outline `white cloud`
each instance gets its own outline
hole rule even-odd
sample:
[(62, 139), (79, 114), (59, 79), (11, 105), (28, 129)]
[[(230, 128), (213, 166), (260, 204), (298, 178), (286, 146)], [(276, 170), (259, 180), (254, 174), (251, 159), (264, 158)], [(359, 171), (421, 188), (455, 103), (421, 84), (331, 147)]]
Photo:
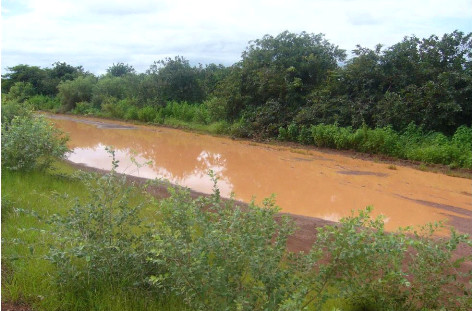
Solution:
[(442, 1), (434, 0), (393, 0), (389, 1), (361, 0), (302, 0), (284, 1), (280, 0), (240, 1), (203, 0), (199, 1), (111, 0), (100, 1), (94, 0), (23, 0), (19, 2), (3, 1), (2, 12), (2, 68), (22, 63), (49, 67), (54, 61), (64, 61), (76, 65), (81, 65), (96, 73), (104, 72), (109, 65), (118, 62), (128, 62), (142, 72), (154, 61), (168, 56), (183, 55), (193, 63), (202, 62), (206, 63), (213, 62), (229, 65), (237, 61), (249, 40), (257, 39), (268, 33), (274, 35), (283, 31), (325, 33), (328, 40), (344, 49), (351, 50), (358, 44), (371, 47), (378, 43), (389, 45), (396, 43), (404, 36), (414, 34), (420, 37), (449, 32), (458, 29), (467, 32), (472, 31), (472, 3), (467, 0)]

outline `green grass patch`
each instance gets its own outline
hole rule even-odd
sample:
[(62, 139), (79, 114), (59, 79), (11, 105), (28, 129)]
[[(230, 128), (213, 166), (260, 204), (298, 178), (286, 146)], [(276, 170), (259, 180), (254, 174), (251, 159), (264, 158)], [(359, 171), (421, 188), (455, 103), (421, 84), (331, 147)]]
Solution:
[[(70, 206), (59, 203), (76, 199), (84, 202), (88, 200), (88, 192), (82, 181), (73, 176), (77, 169), (63, 162), (56, 162), (48, 172), (22, 172), (3, 170), (1, 179), (2, 197), (2, 301), (23, 302), (39, 310), (184, 310), (184, 306), (180, 299), (170, 296), (150, 295), (147, 291), (132, 290), (104, 283), (93, 287), (72, 291), (65, 291), (57, 282), (59, 272), (56, 266), (45, 258), (49, 251), (51, 245), (57, 243), (51, 233), (54, 229), (47, 220), (54, 214), (68, 215)], [(145, 207), (141, 212), (147, 217), (152, 217), (156, 212)], [(131, 201), (143, 201), (145, 196), (137, 193)]]
[(350, 127), (341, 127), (336, 124), (327, 125), (321, 124), (311, 126), (309, 131), (305, 126), (301, 127), (293, 123), (288, 126), (279, 128), (279, 140), (296, 142), (340, 150), (353, 150), (371, 154), (385, 155), (397, 158), (419, 161), (428, 164), (439, 164), (448, 165), (452, 168), (472, 168), (472, 128), (464, 126), (459, 127), (453, 136), (449, 137), (437, 132), (425, 132), (420, 128), (411, 123), (403, 132), (396, 132), (390, 127), (372, 129), (364, 125), (356, 131)]

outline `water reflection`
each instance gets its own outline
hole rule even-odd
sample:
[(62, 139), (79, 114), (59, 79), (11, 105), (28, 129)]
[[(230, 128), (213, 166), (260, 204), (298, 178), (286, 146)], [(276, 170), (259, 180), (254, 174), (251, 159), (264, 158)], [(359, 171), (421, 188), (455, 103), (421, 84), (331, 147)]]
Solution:
[[(228, 177), (224, 175), (226, 160), (218, 153), (212, 153), (207, 151), (203, 151), (196, 157), (195, 166), (192, 170), (181, 172), (178, 176), (164, 166), (159, 165), (159, 157), (155, 156), (151, 158), (148, 153), (137, 152), (128, 148), (118, 149), (114, 146), (115, 158), (119, 161), (117, 171), (129, 175), (151, 179), (162, 178), (166, 179), (175, 184), (181, 185), (203, 193), (211, 193), (213, 186), (213, 182), (209, 175), (210, 169), (218, 179), (218, 187), (222, 196), (230, 197), (233, 187)], [(111, 155), (104, 144), (100, 143), (92, 147), (75, 147), (72, 152), (67, 158), (73, 162), (82, 163), (88, 165), (92, 164), (93, 167), (101, 169), (110, 170), (112, 166), (111, 161)]]
[[(470, 193), (470, 181), (462, 179), (400, 167), (395, 171), (389, 170), (386, 164), (354, 159), (344, 156), (313, 151), (295, 153), (287, 149), (256, 144), (163, 128), (140, 126), (130, 127), (120, 122), (105, 121), (116, 126), (104, 126), (98, 120), (86, 123), (63, 119), (54, 119), (55, 124), (71, 135), (70, 146), (75, 152), (69, 156), (71, 161), (105, 169), (111, 168), (111, 161), (104, 146), (114, 146), (122, 170), (129, 174), (149, 178), (163, 177), (174, 183), (205, 193), (211, 193), (213, 184), (207, 174), (210, 169), (217, 174), (222, 195), (229, 196), (231, 192), (236, 192), (236, 198), (248, 202), (255, 196), (260, 199), (277, 193), (277, 202), (283, 211), (332, 220), (351, 215), (351, 210), (361, 209), (368, 205), (374, 205), (374, 215), (382, 214), (388, 217), (387, 228), (394, 229), (400, 226), (419, 225), (438, 220), (468, 221), (472, 220), (472, 207), (470, 196), (463, 193)], [(151, 161), (152, 163), (137, 170), (131, 164), (134, 149), (136, 162), (142, 163)]]

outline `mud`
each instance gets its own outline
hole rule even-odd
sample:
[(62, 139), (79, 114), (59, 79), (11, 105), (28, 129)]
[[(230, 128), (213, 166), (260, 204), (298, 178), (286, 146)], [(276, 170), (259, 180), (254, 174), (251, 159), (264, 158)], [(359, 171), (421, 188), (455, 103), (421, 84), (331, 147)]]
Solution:
[(371, 176), (386, 177), (389, 175), (385, 173), (372, 172), (366, 171), (338, 171), (339, 174), (349, 175), (366, 176)]
[(53, 115), (48, 115), (49, 118), (59, 120), (66, 120), (88, 124), (96, 126), (97, 128), (104, 129), (132, 129), (136, 128), (135, 126), (112, 123), (105, 121), (90, 120), (82, 118), (75, 118), (70, 116), (64, 115), (60, 115), (57, 114)]
[(2, 302), (1, 305), (1, 310), (4, 311), (31, 311), (32, 309), (29, 305), (25, 304), (17, 303), (6, 302)]

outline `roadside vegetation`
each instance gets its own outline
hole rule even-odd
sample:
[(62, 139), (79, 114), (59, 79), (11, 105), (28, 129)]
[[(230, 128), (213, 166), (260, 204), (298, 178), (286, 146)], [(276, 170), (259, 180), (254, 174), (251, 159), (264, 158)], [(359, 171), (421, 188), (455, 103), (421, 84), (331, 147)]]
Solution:
[[(23, 303), (37, 310), (325, 310), (455, 310), (466, 311), (472, 309), (472, 255), (459, 258), (453, 254), (458, 247), (472, 247), (471, 239), (452, 230), (448, 237), (439, 238), (432, 235), (443, 226), (435, 223), (421, 228), (404, 228), (392, 233), (385, 232), (383, 219), (370, 217), (371, 206), (342, 220), (339, 224), (318, 228), (316, 240), (308, 252), (293, 253), (287, 250), (287, 238), (297, 230), (289, 217), (277, 217), (278, 210), (272, 198), (266, 199), (260, 208), (253, 203), (243, 206), (221, 199), (215, 176), (213, 194), (194, 198), (187, 189), (168, 187), (168, 197), (152, 196), (148, 188), (163, 185), (158, 181), (139, 185), (116, 173), (117, 165), (113, 149), (109, 149), (112, 170), (105, 174), (86, 173), (78, 171), (60, 160), (67, 151), (63, 134), (48, 125), (41, 129), (28, 126), (14, 127), (16, 120), (28, 119), (30, 123), (48, 124), (41, 118), (19, 108), (9, 106), (10, 111), (19, 111), (2, 121), (2, 219), (2, 300), (14, 303)], [(50, 145), (47, 154), (29, 152), (27, 166), (21, 153), (45, 141)], [(23, 149), (16, 148), (12, 142), (20, 136), (26, 138)], [(54, 160), (42, 161), (46, 155), (53, 156)]]
[(468, 237), (454, 233), (448, 238), (437, 239), (431, 236), (439, 227), (432, 225), (416, 232), (405, 230), (394, 233), (384, 232), (382, 219), (371, 219), (368, 209), (341, 221), (339, 225), (319, 228), (316, 241), (309, 253), (292, 253), (286, 250), (287, 237), (296, 229), (288, 218), (279, 222), (274, 219), (277, 210), (269, 199), (263, 208), (251, 205), (243, 209), (220, 199), (217, 190), (209, 197), (191, 198), (188, 190), (170, 189), (170, 198), (155, 198), (114, 173), (99, 176), (75, 172), (65, 164), (55, 163), (54, 170), (45, 172), (31, 171), (27, 172), (4, 170), (2, 177), (2, 300), (26, 304), (39, 310), (345, 310), (468, 310), (472, 307), (470, 258), (455, 258), (453, 253), (460, 243), (471, 243)]
[(193, 66), (184, 57), (178, 56), (154, 62), (145, 73), (137, 73), (133, 67), (125, 63), (112, 64), (104, 75), (96, 76), (80, 67), (58, 62), (47, 68), (25, 65), (10, 67), (2, 77), (2, 106), (11, 103), (27, 105), (33, 109), (90, 115), (194, 129), (211, 133), (258, 139), (277, 139), (332, 148), (353, 150), (430, 163), (444, 164), (454, 168), (472, 169), (472, 33), (457, 31), (439, 37), (434, 35), (421, 39), (414, 36), (405, 37), (402, 41), (389, 47), (378, 45), (373, 49), (357, 46), (348, 59), (346, 52), (328, 41), (322, 34), (292, 33), (286, 31), (276, 36), (267, 35), (251, 42), (243, 52), (240, 61), (229, 67), (214, 64)]

